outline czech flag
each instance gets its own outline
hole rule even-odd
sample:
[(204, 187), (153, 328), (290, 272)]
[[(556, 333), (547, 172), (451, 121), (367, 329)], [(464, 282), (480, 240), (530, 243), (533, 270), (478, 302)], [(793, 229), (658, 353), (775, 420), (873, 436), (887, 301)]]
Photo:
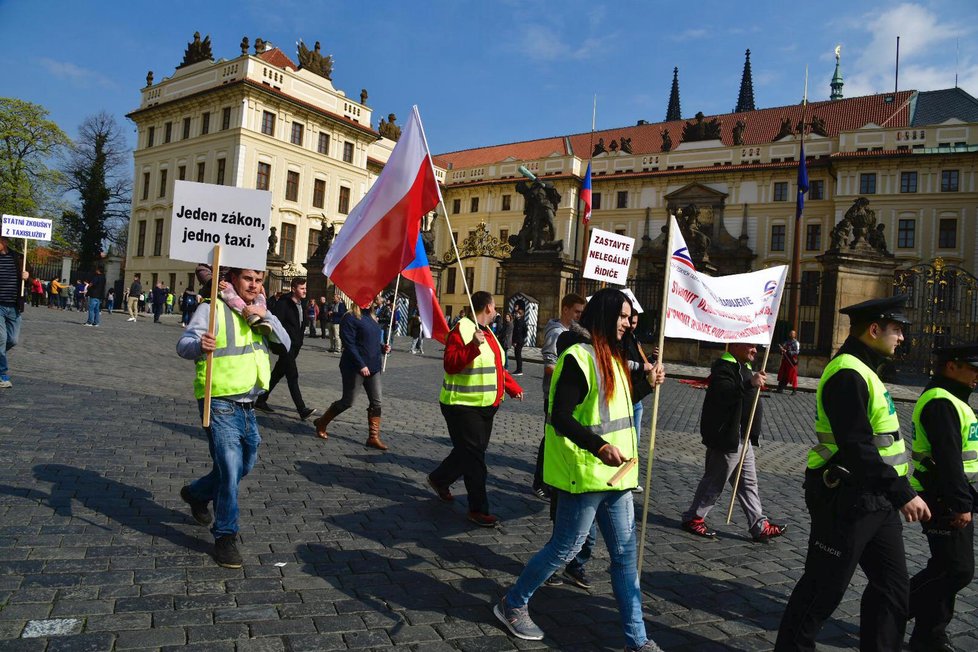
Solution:
[(591, 162), (589, 161), (581, 189), (580, 194), (581, 200), (583, 204), (583, 220), (584, 226), (588, 224), (590, 220), (592, 211), (592, 194), (591, 171)]
[(440, 194), (418, 111), (415, 105), (385, 167), (371, 188), (346, 219), (326, 257), (323, 273), (360, 307), (365, 306), (407, 265), (413, 261), (422, 217), (436, 207), (440, 200)]
[(803, 213), (805, 194), (809, 189), (809, 182), (807, 170), (807, 166), (804, 149), (804, 143), (801, 144), (800, 160), (797, 179), (796, 220), (800, 219)]
[(449, 332), (449, 328), (442, 310), (435, 295), (435, 286), (422, 240), (419, 233), (416, 243), (414, 260), (401, 273), (405, 278), (414, 282), (417, 296), (417, 303), (423, 332), (426, 337), (431, 337), (443, 344)]

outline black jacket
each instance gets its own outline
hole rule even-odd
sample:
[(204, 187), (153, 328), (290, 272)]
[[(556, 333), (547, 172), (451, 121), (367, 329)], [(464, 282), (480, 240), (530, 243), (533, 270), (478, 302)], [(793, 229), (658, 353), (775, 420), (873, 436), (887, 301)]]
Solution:
[[(956, 514), (975, 510), (975, 494), (964, 473), (961, 455), (961, 422), (953, 405), (948, 399), (931, 399), (921, 411), (920, 420), (931, 444), (934, 467), (929, 473), (920, 475), (925, 490), (921, 496), (932, 505), (940, 504)], [(945, 389), (957, 398), (967, 403), (971, 393), (970, 387), (941, 375), (933, 376), (925, 391), (935, 387)]]
[(525, 317), (514, 319), (512, 323), (512, 344), (521, 346), (526, 344), (528, 333), (528, 326)]
[[(721, 358), (714, 362), (701, 416), (701, 433), (703, 444), (709, 448), (728, 453), (737, 451), (747, 426), (756, 391), (750, 382), (753, 372), (745, 366)], [(758, 403), (750, 438), (751, 443), (757, 446), (762, 418), (762, 406)]]
[(271, 311), (279, 320), (290, 337), (291, 345), (289, 352), (293, 356), (297, 354), (303, 343), (305, 314), (301, 304), (297, 304), (292, 298), (291, 293), (283, 296), (271, 306)]
[(87, 294), (90, 299), (97, 299), (101, 300), (105, 298), (106, 281), (104, 274), (95, 274), (91, 279)]

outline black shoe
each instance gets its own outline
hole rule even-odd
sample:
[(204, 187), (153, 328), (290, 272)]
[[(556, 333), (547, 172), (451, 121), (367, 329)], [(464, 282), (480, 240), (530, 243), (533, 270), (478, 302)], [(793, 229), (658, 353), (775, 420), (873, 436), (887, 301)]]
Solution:
[(550, 586), (562, 586), (564, 583), (562, 579), (555, 573), (545, 580), (545, 585)]
[(273, 413), (276, 411), (269, 406), (268, 407), (266, 400), (262, 399), (255, 400), (254, 407), (256, 409), (268, 413)]
[(308, 419), (308, 418), (316, 413), (316, 409), (312, 408), (305, 408), (299, 412), (300, 419), (304, 421)]
[(190, 493), (189, 485), (181, 487), (180, 494), (181, 499), (189, 505), (191, 509), (191, 514), (194, 520), (199, 524), (203, 526), (207, 526), (211, 524), (212, 518), (207, 502), (194, 499)]
[(225, 568), (237, 569), (242, 567), (242, 559), (236, 545), (236, 535), (232, 534), (218, 537), (215, 542), (214, 557), (217, 564)]
[(582, 589), (591, 589), (591, 584), (583, 567), (573, 567), (567, 566), (563, 573), (565, 579), (570, 583)]

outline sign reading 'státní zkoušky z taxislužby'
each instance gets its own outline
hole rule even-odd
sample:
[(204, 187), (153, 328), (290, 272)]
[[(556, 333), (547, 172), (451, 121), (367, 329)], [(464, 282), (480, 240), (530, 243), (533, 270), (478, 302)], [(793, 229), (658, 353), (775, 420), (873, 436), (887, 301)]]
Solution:
[(9, 238), (23, 238), (35, 240), (50, 240), (52, 236), (52, 232), (53, 224), (52, 220), (4, 214), (2, 217), (2, 231), (0, 231), (0, 235)]
[(628, 273), (635, 242), (634, 238), (598, 229), (592, 229), (590, 242), (583, 274), (584, 278), (589, 278), (617, 285), (625, 285), (628, 277)]
[(271, 192), (185, 181), (175, 181), (171, 224), (169, 257), (176, 260), (211, 263), (214, 245), (221, 245), (220, 265), (224, 266), (264, 270), (266, 266), (271, 207)]

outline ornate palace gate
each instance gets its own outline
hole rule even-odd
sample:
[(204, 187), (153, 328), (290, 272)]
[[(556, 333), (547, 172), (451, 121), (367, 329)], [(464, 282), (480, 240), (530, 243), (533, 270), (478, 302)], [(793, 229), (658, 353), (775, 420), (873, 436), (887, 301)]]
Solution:
[(959, 266), (946, 264), (940, 257), (931, 262), (896, 271), (894, 282), (896, 293), (909, 294), (907, 312), (913, 323), (905, 330), (905, 343), (897, 350), (896, 367), (900, 375), (926, 375), (932, 372), (932, 351), (935, 346), (975, 342), (978, 338), (978, 278)]

